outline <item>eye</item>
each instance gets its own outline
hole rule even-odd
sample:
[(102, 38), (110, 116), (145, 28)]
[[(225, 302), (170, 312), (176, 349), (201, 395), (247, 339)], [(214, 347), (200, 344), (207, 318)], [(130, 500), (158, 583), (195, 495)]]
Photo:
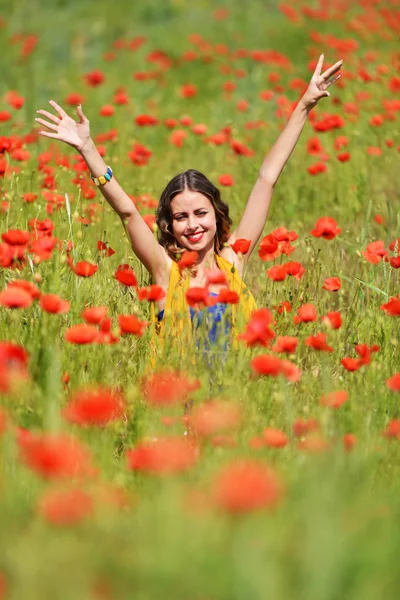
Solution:
[(203, 212), (197, 213), (202, 216), (207, 214), (207, 212), (205, 211), (201, 211)]

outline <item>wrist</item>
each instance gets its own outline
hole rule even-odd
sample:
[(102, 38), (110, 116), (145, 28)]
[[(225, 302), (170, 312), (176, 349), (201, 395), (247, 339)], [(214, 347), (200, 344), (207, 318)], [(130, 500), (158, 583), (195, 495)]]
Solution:
[(96, 149), (95, 145), (92, 139), (90, 138), (89, 138), (79, 146), (76, 147), (76, 150), (83, 156), (89, 152), (90, 152)]

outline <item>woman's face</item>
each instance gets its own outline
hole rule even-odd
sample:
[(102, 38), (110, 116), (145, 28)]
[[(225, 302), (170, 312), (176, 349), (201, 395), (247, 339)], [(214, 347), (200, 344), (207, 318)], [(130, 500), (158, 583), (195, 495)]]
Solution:
[(170, 204), (172, 219), (172, 232), (177, 242), (182, 246), (190, 250), (202, 251), (206, 251), (214, 247), (214, 241), (217, 231), (215, 211), (209, 199), (201, 193), (185, 189), (185, 190), (174, 197)]

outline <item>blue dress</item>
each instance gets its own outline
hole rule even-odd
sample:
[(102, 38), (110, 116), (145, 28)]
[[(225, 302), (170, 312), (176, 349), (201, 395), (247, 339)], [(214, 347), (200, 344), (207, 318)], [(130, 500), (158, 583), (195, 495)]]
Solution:
[[(204, 346), (205, 350), (209, 349), (210, 346), (215, 346), (219, 337), (222, 332), (222, 320), (228, 309), (228, 305), (224, 303), (216, 303), (216, 304), (200, 311), (197, 311), (190, 307), (190, 314), (193, 330), (197, 331), (206, 318), (206, 328), (209, 343)], [(227, 317), (225, 321), (225, 350), (227, 347), (227, 337), (231, 330), (231, 315), (227, 314)], [(162, 321), (164, 314), (164, 310), (159, 312), (157, 317), (158, 321)], [(201, 340), (197, 338), (196, 342), (197, 348), (200, 348), (200, 344)], [(211, 292), (210, 296), (218, 297), (218, 293)]]

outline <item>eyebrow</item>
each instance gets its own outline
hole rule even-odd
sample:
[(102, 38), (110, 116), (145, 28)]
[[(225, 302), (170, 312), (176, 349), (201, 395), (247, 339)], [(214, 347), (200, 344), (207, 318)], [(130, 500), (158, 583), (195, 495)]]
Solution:
[[(173, 215), (171, 216), (175, 217), (179, 215), (186, 214), (187, 214), (186, 211), (178, 211), (180, 212), (173, 213)], [(202, 208), (195, 209), (194, 213), (195, 212), (196, 213), (200, 211), (207, 211), (208, 209), (204, 207), (200, 207)]]

